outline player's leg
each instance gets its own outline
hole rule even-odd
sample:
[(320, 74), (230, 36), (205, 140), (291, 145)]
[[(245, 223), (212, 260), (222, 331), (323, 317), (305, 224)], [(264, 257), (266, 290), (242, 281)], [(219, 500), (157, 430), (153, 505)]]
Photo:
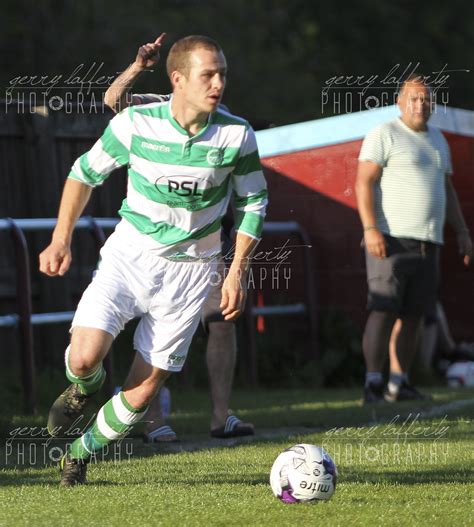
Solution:
[(67, 455), (62, 459), (62, 468), (61, 486), (71, 486), (85, 482), (87, 464), (91, 456), (111, 443), (124, 437), (133, 427), (144, 418), (149, 403), (172, 372), (159, 369), (146, 362), (140, 354), (136, 353), (130, 372), (122, 390), (105, 403), (99, 411), (97, 417), (88, 430), (79, 438), (74, 441)]
[(175, 432), (166, 422), (167, 415), (163, 411), (161, 401), (161, 388), (149, 405), (147, 413), (145, 417), (145, 428), (146, 440), (149, 442), (174, 442), (178, 440), (177, 434)]
[(83, 414), (91, 398), (101, 387), (105, 379), (105, 371), (102, 364), (103, 359), (109, 350), (114, 337), (109, 333), (100, 329), (84, 327), (75, 327), (72, 332), (71, 343), (67, 349), (65, 357), (66, 367), (66, 375), (71, 384), (55, 401), (50, 410), (48, 420), (48, 430), (51, 435), (56, 436), (65, 435), (76, 420)]
[(237, 340), (235, 323), (224, 321), (220, 308), (222, 283), (225, 278), (225, 268), (224, 263), (220, 262), (210, 290), (202, 311), (201, 320), (208, 337), (206, 349), (206, 361), (208, 372), (212, 405), (211, 426), (211, 435), (218, 437), (228, 437), (254, 434), (253, 424), (243, 422), (235, 416), (230, 415), (229, 406), (235, 369), (237, 352)]
[(68, 388), (55, 402), (51, 408), (48, 421), (48, 429), (52, 435), (59, 435), (67, 430), (72, 423), (81, 416), (90, 397), (99, 390), (105, 378), (105, 371), (101, 362), (109, 350), (113, 340), (123, 328), (126, 322), (137, 314), (135, 296), (130, 287), (130, 272), (136, 272), (137, 259), (131, 259), (133, 254), (114, 233), (101, 250), (101, 261), (92, 281), (82, 296), (73, 319), (71, 343), (66, 352), (66, 375), (71, 384)]
[[(181, 370), (193, 335), (198, 324), (201, 312), (208, 296), (211, 284), (216, 282), (215, 276), (216, 262), (202, 263), (189, 263), (184, 262), (180, 264), (168, 262), (167, 266), (167, 277), (165, 287), (170, 293), (157, 296), (151, 314), (143, 318), (135, 336), (135, 348), (141, 351), (151, 359), (150, 350), (154, 350), (155, 363), (164, 369), (175, 371)], [(172, 441), (177, 439), (175, 432), (166, 423), (166, 419), (163, 414), (159, 395), (157, 395), (150, 404), (146, 419), (145, 431), (148, 440), (153, 442)], [(160, 318), (160, 326), (153, 322)], [(154, 331), (156, 327), (160, 328), (158, 332)], [(173, 284), (178, 284), (174, 291)]]
[(208, 372), (212, 405), (211, 430), (218, 428), (224, 425), (229, 413), (229, 404), (235, 368), (237, 348), (235, 326), (234, 322), (218, 322), (214, 321), (207, 324), (208, 332), (208, 338), (206, 350), (206, 363)]

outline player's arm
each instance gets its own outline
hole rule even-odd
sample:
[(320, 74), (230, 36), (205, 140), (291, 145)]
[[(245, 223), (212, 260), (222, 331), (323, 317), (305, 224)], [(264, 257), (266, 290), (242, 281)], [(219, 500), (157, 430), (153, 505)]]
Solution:
[(71, 252), (71, 247), (72, 235), (76, 221), (82, 213), (90, 198), (92, 191), (92, 187), (73, 179), (67, 178), (63, 191), (56, 226), (53, 232), (51, 243), (39, 256), (39, 270), (49, 276), (63, 276), (69, 267), (72, 259)]
[(130, 116), (131, 111), (127, 110), (113, 118), (104, 133), (91, 149), (76, 160), (66, 181), (63, 192), (60, 205), (57, 224), (53, 232), (51, 243), (39, 256), (39, 270), (49, 276), (62, 276), (68, 269), (72, 260), (71, 253), (71, 244), (74, 227), (90, 198), (93, 188), (103, 183), (113, 170), (128, 163), (131, 137)]
[(245, 305), (247, 289), (247, 275), (250, 263), (250, 257), (259, 240), (251, 237), (241, 232), (237, 232), (234, 257), (222, 287), (222, 298), (220, 306), (225, 320), (229, 321), (234, 320), (242, 314)]
[(375, 184), (380, 178), (382, 174), (382, 166), (372, 161), (363, 160), (358, 162), (358, 167), (355, 186), (358, 210), (361, 221), (364, 231), (364, 242), (369, 253), (378, 258), (385, 258), (386, 252), (385, 241), (383, 235), (377, 228), (376, 224), (374, 200), (374, 188)]
[(155, 66), (159, 60), (159, 50), (166, 34), (162, 33), (153, 43), (146, 44), (140, 47), (134, 62), (120, 75), (114, 81), (105, 93), (104, 99), (104, 103), (111, 108), (115, 113), (131, 105), (138, 104), (142, 101), (137, 98), (128, 96), (129, 91), (143, 72)]
[(225, 320), (233, 320), (239, 316), (244, 309), (247, 285), (247, 274), (252, 252), (260, 240), (268, 199), (267, 188), (260, 161), (254, 131), (249, 127), (246, 131), (239, 158), (232, 175), (233, 193), (232, 197), (235, 205), (235, 228), (237, 232), (235, 254), (222, 288), (222, 298), (221, 307)]
[(449, 175), (446, 175), (446, 217), (448, 222), (456, 233), (459, 251), (462, 256), (465, 266), (469, 265), (472, 254), (472, 242), (469, 230), (464, 219), (457, 194)]

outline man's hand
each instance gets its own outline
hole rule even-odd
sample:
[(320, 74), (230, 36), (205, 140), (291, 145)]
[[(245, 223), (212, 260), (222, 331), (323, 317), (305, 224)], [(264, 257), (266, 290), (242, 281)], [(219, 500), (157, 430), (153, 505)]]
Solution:
[(62, 242), (52, 241), (50, 245), (39, 255), (39, 270), (49, 276), (63, 276), (69, 268), (72, 260), (70, 246)]
[(384, 259), (386, 256), (386, 246), (384, 236), (378, 229), (375, 228), (364, 231), (364, 242), (368, 252), (373, 256), (380, 259)]
[(239, 269), (233, 270), (231, 267), (222, 287), (222, 300), (220, 306), (225, 320), (230, 321), (234, 320), (240, 316), (244, 309), (246, 299), (247, 283), (247, 274)]
[(162, 33), (155, 41), (154, 43), (148, 43), (140, 47), (135, 60), (135, 64), (138, 68), (142, 69), (146, 69), (153, 68), (158, 62), (160, 57), (159, 52), (161, 45), (166, 33)]
[(463, 257), (463, 261), (466, 266), (469, 266), (472, 255), (473, 244), (468, 231), (464, 231), (457, 234), (457, 240), (459, 252)]

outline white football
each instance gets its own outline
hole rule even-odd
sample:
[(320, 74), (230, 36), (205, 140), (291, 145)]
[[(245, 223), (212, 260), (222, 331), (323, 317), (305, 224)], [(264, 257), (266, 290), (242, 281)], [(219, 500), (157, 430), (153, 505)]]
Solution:
[(474, 361), (465, 361), (463, 362), (456, 362), (449, 366), (446, 372), (446, 376), (447, 382), (449, 387), (470, 386), (474, 386)]
[(336, 465), (324, 448), (308, 444), (297, 444), (280, 453), (273, 464), (270, 475), (270, 485), (275, 496), (285, 503), (313, 502), (330, 499), (336, 489), (337, 471)]

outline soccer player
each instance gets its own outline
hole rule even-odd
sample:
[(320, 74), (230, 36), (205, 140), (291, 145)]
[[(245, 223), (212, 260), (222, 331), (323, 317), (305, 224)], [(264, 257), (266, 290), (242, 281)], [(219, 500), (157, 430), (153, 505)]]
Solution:
[(61, 485), (70, 486), (85, 482), (87, 465), (91, 455), (124, 435), (145, 415), (148, 405), (170, 374), (181, 370), (217, 265), (220, 251), (221, 220), (232, 196), (237, 212), (235, 254), (222, 288), (221, 310), (225, 320), (234, 320), (244, 309), (247, 261), (260, 236), (267, 200), (266, 186), (260, 164), (254, 132), (246, 121), (218, 108), (225, 88), (227, 68), (226, 59), (219, 44), (206, 36), (189, 36), (178, 41), (172, 46), (167, 59), (167, 70), (173, 89), (172, 100), (127, 109), (114, 117), (98, 142), (76, 161), (66, 182), (51, 243), (40, 255), (40, 270), (50, 276), (63, 275), (71, 263), (70, 245), (75, 222), (82, 212), (94, 187), (102, 183), (115, 168), (128, 164), (128, 190), (119, 213), (122, 219), (102, 249), (98, 271), (80, 301), (72, 325), (71, 343), (66, 352), (66, 374), (71, 384), (50, 409), (48, 428), (52, 435), (57, 435), (74, 421), (103, 383), (105, 375), (102, 362), (114, 339), (129, 319), (141, 316), (134, 338), (135, 358), (122, 390), (104, 404), (90, 428), (73, 443), (61, 462)]
[[(203, 308), (201, 319), (202, 325), (207, 334), (206, 362), (208, 371), (212, 403), (211, 436), (224, 438), (254, 434), (254, 426), (250, 423), (243, 422), (229, 412), (229, 403), (235, 367), (237, 350), (236, 328), (233, 321), (225, 321), (220, 313), (221, 289), (224, 277), (224, 264), (220, 263), (217, 270), (221, 277), (213, 283)], [(144, 44), (140, 47), (133, 63), (114, 81), (105, 94), (104, 101), (115, 112), (132, 105), (163, 101), (168, 101), (171, 95), (150, 94), (130, 95), (129, 91), (142, 73), (157, 65), (159, 58), (159, 51), (165, 35), (163, 32), (153, 43)], [(165, 424), (165, 417), (160, 406), (160, 397), (156, 396), (151, 403), (146, 418), (146, 427), (145, 432), (149, 441), (155, 442), (176, 440), (177, 436), (170, 426)], [(223, 255), (230, 251), (230, 231), (233, 224), (229, 221), (223, 221)], [(220, 107), (227, 110), (221, 103)]]

